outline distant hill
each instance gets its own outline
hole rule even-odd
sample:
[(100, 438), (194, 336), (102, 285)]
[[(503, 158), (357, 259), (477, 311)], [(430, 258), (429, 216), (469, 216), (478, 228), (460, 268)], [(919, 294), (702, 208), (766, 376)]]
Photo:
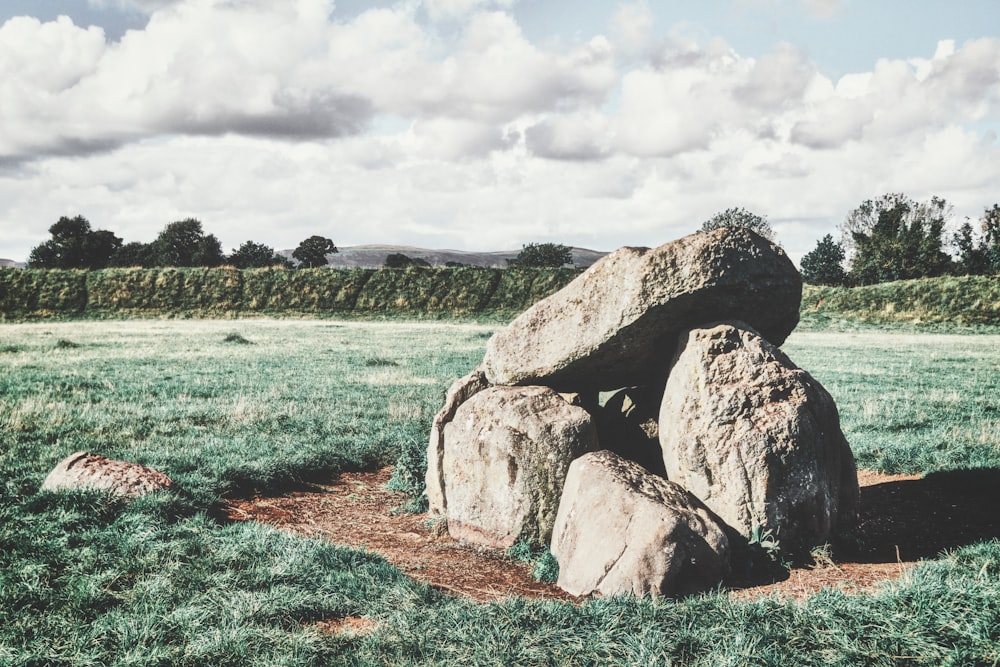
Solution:
[[(383, 266), (389, 254), (400, 253), (414, 259), (422, 259), (434, 266), (445, 266), (449, 261), (472, 266), (506, 268), (508, 259), (516, 258), (520, 250), (481, 252), (475, 252), (445, 249), (428, 249), (409, 246), (375, 244), (341, 247), (338, 253), (328, 255), (329, 266), (333, 268), (377, 268)], [(586, 268), (608, 253), (580, 248), (572, 248), (573, 263), (577, 267)], [(290, 258), (293, 250), (282, 250), (280, 254)]]
[(0, 268), (26, 268), (26, 263), (22, 262), (17, 262), (13, 260), (0, 258)]

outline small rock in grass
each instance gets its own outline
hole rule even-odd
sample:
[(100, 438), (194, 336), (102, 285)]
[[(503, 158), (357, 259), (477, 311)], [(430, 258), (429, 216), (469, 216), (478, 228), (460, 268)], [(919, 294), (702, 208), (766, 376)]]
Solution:
[(76, 452), (59, 462), (46, 478), (40, 488), (45, 491), (54, 491), (80, 489), (103, 490), (115, 495), (137, 497), (154, 491), (173, 488), (174, 484), (167, 476), (152, 468), (133, 463), (114, 460), (86, 452)]

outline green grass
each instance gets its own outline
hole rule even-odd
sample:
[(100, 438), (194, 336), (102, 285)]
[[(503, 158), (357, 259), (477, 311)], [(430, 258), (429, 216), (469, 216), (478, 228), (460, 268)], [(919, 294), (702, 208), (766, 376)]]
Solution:
[(888, 472), (925, 473), (943, 470), (1000, 466), (1000, 335), (911, 334), (872, 330), (842, 333), (794, 332), (783, 348), (798, 366), (806, 369), (823, 384), (836, 400), (841, 417), (841, 423), (861, 467)]
[[(480, 361), (489, 328), (462, 324), (243, 320), (34, 323), (0, 327), (0, 665), (486, 665), (827, 665), (986, 665), (1000, 662), (1000, 542), (973, 544), (917, 568), (872, 596), (824, 592), (803, 603), (764, 600), (742, 603), (721, 592), (679, 601), (604, 599), (581, 604), (511, 600), (486, 606), (459, 600), (414, 583), (377, 557), (253, 524), (224, 524), (213, 518), (212, 506), (221, 495), (277, 492), (346, 470), (405, 460), (418, 469), (429, 423), (449, 383)], [(846, 433), (862, 465), (899, 473), (1000, 466), (998, 412), (1000, 337), (927, 335), (858, 331), (845, 333), (795, 333), (785, 347), (794, 361), (814, 374), (838, 400)], [(95, 493), (51, 494), (37, 491), (46, 473), (62, 456), (80, 449), (155, 466), (170, 475), (183, 490), (126, 503)], [(328, 636), (314, 628), (315, 621), (358, 615), (378, 621), (371, 634)], [(396, 484), (415, 491), (420, 477), (403, 477)]]

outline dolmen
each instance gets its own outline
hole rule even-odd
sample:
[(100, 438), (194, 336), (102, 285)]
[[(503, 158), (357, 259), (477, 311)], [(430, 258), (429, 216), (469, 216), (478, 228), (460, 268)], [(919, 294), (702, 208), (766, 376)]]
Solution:
[(802, 286), (800, 274), (780, 247), (744, 228), (726, 228), (687, 236), (654, 249), (625, 247), (601, 259), (560, 291), (535, 304), (489, 340), (483, 362), (450, 387), (431, 427), (426, 485), (430, 514), (446, 517), (449, 534), (462, 542), (502, 549), (521, 541), (550, 550), (559, 563), (558, 585), (572, 594), (681, 596), (718, 587), (751, 541), (769, 534), (788, 555), (828, 542), (835, 527), (855, 521), (859, 494), (854, 456), (842, 433), (837, 408), (828, 392), (778, 348), (798, 323)]

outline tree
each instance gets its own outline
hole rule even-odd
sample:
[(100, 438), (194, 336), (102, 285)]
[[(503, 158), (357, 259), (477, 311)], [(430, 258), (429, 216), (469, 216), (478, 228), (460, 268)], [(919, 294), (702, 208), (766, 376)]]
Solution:
[(31, 250), (28, 262), (29, 268), (94, 269), (103, 268), (107, 266), (111, 257), (121, 246), (122, 240), (111, 232), (104, 230), (92, 230), (89, 221), (78, 215), (72, 218), (62, 217), (48, 229), (52, 238)]
[(135, 267), (150, 268), (158, 265), (156, 255), (156, 251), (152, 243), (133, 242), (129, 242), (120, 247), (111, 258), (109, 262), (109, 266), (118, 267)]
[(245, 242), (228, 257), (228, 262), (239, 269), (260, 268), (285, 264), (287, 260), (283, 256), (276, 254), (273, 248), (249, 240)]
[(984, 214), (981, 220), (981, 226), (983, 234), (983, 243), (985, 247), (987, 271), (996, 274), (1000, 274), (1000, 204), (995, 204), (990, 208), (985, 209)]
[(213, 234), (205, 235), (200, 221), (190, 218), (168, 224), (153, 243), (157, 264), (161, 266), (186, 267), (202, 266), (207, 267), (219, 266), (224, 259), (220, 242)]
[(108, 230), (95, 230), (85, 239), (84, 248), (84, 254), (88, 259), (87, 268), (96, 269), (104, 268), (108, 266), (112, 257), (122, 246), (123, 240)]
[(775, 236), (774, 230), (768, 222), (766, 216), (761, 216), (741, 208), (730, 208), (717, 214), (702, 224), (700, 231), (705, 232), (711, 231), (721, 228), (745, 228), (755, 232), (766, 239), (773, 241)]
[(891, 281), (944, 275), (952, 269), (951, 257), (942, 249), (942, 233), (953, 209), (943, 198), (933, 197), (927, 202), (917, 202), (902, 194), (892, 193), (875, 200), (867, 200), (848, 214), (840, 230), (854, 248), (849, 277), (853, 283), (863, 285)]
[(397, 268), (418, 267), (427, 268), (432, 267), (430, 263), (424, 259), (418, 258), (413, 258), (401, 253), (390, 253), (385, 260), (384, 266), (388, 268)]
[(1000, 273), (1000, 204), (995, 204), (990, 208), (986, 208), (979, 222), (979, 231), (976, 230), (968, 219), (962, 224), (952, 238), (952, 244), (958, 252), (956, 267), (958, 273), (964, 275), (979, 275), (993, 273)]
[(803, 279), (807, 284), (837, 286), (846, 284), (847, 275), (842, 265), (845, 255), (843, 247), (838, 243), (834, 241), (832, 235), (827, 234), (818, 242), (816, 247), (802, 258), (801, 264)]
[(325, 266), (329, 263), (325, 255), (339, 252), (334, 243), (331, 239), (316, 235), (314, 235), (302, 241), (292, 253), (292, 257), (300, 262), (300, 267), (311, 268)]
[(986, 245), (982, 237), (977, 238), (972, 225), (967, 219), (952, 237), (952, 244), (959, 253), (955, 263), (956, 273), (960, 275), (981, 275), (989, 272), (989, 260)]
[(546, 243), (522, 245), (522, 249), (514, 259), (508, 261), (508, 265), (519, 267), (559, 267), (573, 263), (572, 251), (570, 247), (560, 244)]

